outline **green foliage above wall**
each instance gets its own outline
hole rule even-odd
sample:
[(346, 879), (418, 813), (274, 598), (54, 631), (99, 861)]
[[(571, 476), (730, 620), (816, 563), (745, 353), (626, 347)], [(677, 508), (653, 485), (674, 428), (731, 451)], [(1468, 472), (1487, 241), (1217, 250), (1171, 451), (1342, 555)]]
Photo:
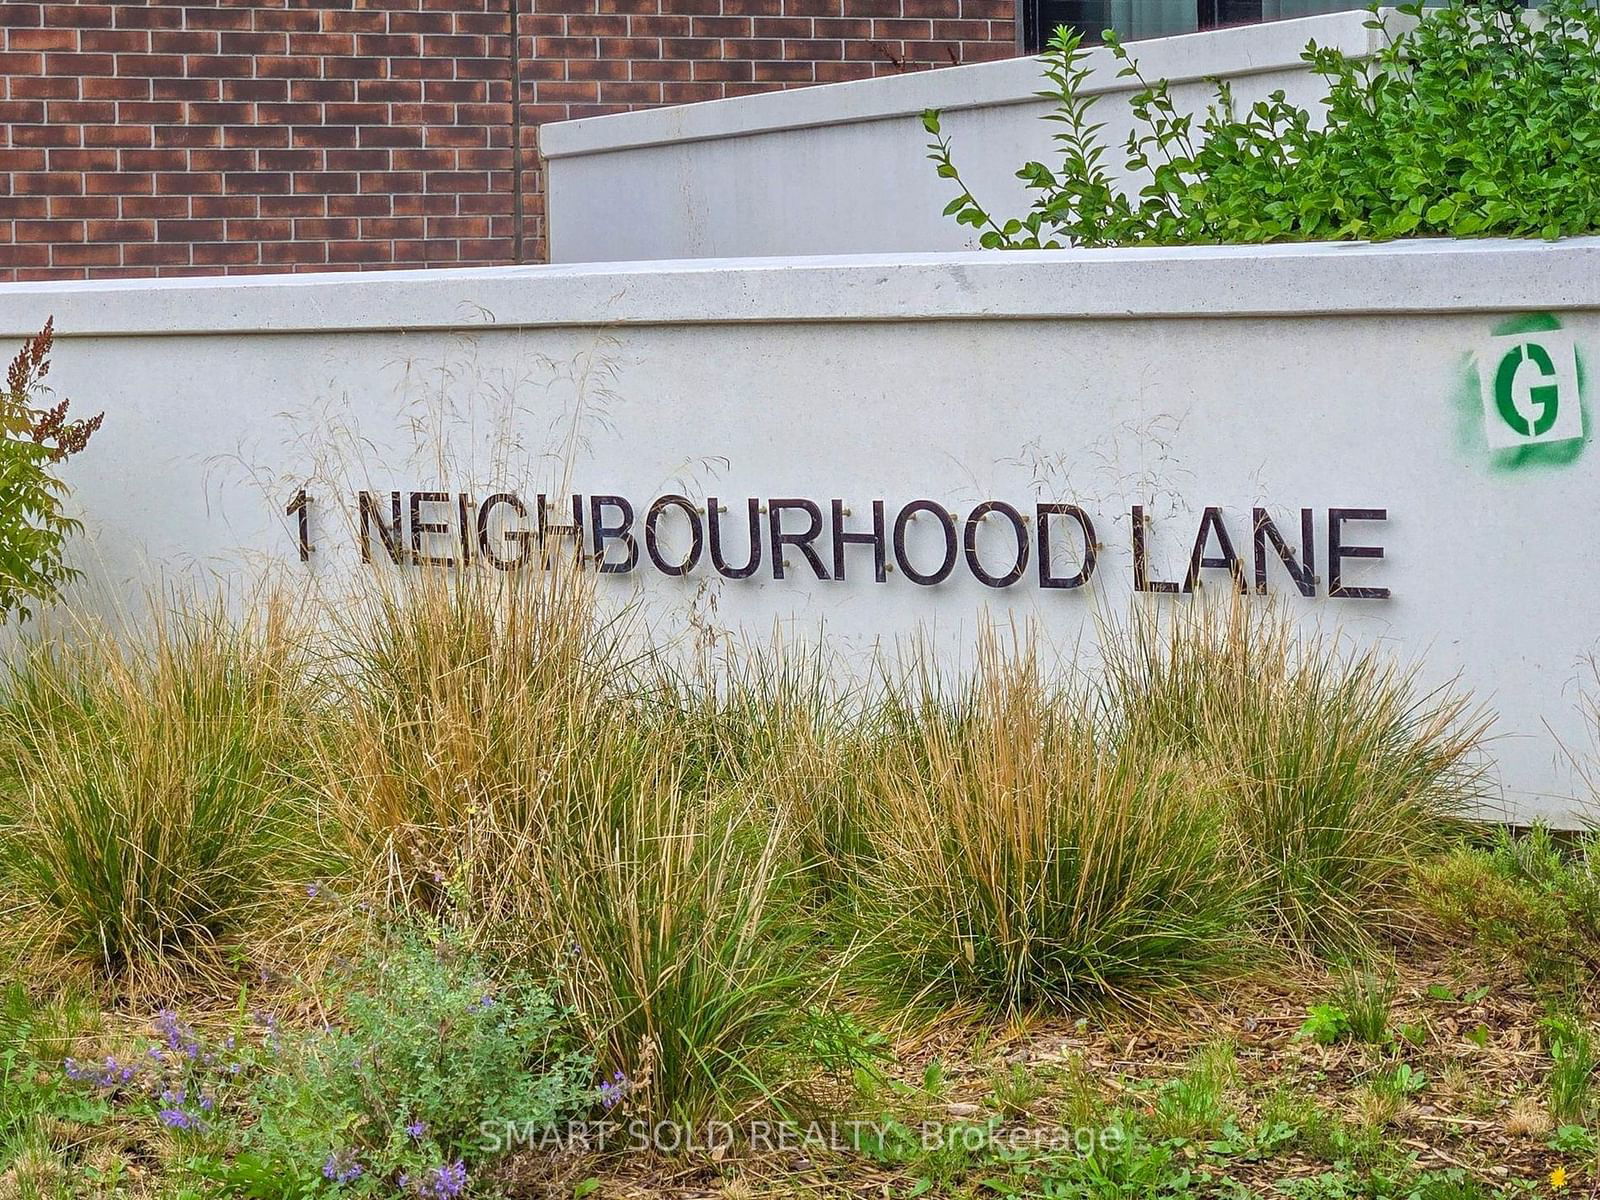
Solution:
[(1179, 111), (1164, 80), (1148, 82), (1123, 44), (1108, 30), (1107, 44), (1137, 88), (1130, 101), (1137, 123), (1126, 144), (1127, 166), (1147, 182), (1134, 196), (1121, 189), (1105, 165), (1109, 151), (1091, 111), (1097, 97), (1085, 91), (1090, 72), (1079, 33), (1059, 28), (1044, 59), (1061, 157), (1056, 168), (1030, 161), (1016, 173), (1037, 196), (1025, 217), (1004, 219), (990, 215), (963, 182), (936, 111), (923, 116), (937, 170), (961, 190), (945, 212), (980, 231), (981, 246), (1007, 249), (1381, 239), (1411, 236), (1567, 236), (1600, 230), (1600, 14), (1581, 0), (1553, 0), (1534, 15), (1505, 0), (1452, 0), (1442, 8), (1405, 4), (1368, 22), (1386, 41), (1368, 61), (1311, 43), (1302, 57), (1328, 84), (1325, 124), (1277, 92), (1241, 111), (1224, 81), (1203, 117)]
[(30, 604), (49, 603), (75, 574), (62, 560), (65, 541), (79, 525), (62, 510), (66, 487), (56, 476), (55, 467), (83, 448), (102, 422), (103, 414), (88, 420), (68, 420), (69, 401), (40, 407), (53, 339), (53, 325), (48, 321), (39, 335), (28, 340), (10, 364), (0, 399), (0, 621), (30, 615)]

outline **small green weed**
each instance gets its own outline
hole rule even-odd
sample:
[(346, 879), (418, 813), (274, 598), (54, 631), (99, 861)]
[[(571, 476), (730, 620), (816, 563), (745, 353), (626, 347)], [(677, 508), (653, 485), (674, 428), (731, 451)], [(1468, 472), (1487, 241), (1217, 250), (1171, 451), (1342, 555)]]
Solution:
[(1227, 1095), (1238, 1079), (1235, 1047), (1229, 1042), (1216, 1042), (1197, 1050), (1181, 1075), (1162, 1086), (1155, 1101), (1152, 1128), (1158, 1137), (1190, 1141), (1216, 1135), (1233, 1112)]
[(1545, 1021), (1546, 1042), (1552, 1061), (1547, 1081), (1549, 1111), (1558, 1122), (1584, 1124), (1594, 1109), (1594, 1083), (1598, 1067), (1594, 1034), (1579, 1018), (1557, 1017)]

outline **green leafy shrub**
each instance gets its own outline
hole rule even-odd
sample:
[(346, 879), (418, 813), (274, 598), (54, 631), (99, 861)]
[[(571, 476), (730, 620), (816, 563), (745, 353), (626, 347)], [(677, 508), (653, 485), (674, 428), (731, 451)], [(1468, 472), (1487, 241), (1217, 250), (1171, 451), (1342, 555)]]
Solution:
[(54, 335), (52, 322), (48, 320), (40, 334), (28, 340), (9, 365), (4, 391), (0, 393), (0, 620), (31, 615), (30, 605), (49, 604), (77, 573), (63, 561), (65, 543), (81, 526), (62, 509), (67, 488), (54, 472), (66, 459), (82, 450), (102, 423), (104, 414), (85, 420), (68, 420), (69, 401), (64, 399), (54, 405), (40, 406)]
[(1100, 998), (1192, 982), (1226, 964), (1237, 941), (1244, 880), (1212, 779), (1163, 754), (1103, 746), (1091, 702), (1048, 681), (1030, 646), (1009, 652), (991, 639), (982, 646), (977, 674), (954, 695), (910, 695), (900, 700), (897, 742), (882, 745), (865, 820), (869, 850), (856, 876), (851, 918), (859, 923), (864, 965), (897, 987), (949, 1001), (977, 999), (1006, 1009), (1044, 1003), (1072, 1008)]
[(1522, 965), (1534, 979), (1562, 983), (1600, 970), (1600, 835), (1590, 833), (1565, 844), (1546, 827), (1536, 826), (1522, 837), (1500, 828), (1487, 847), (1460, 846), (1443, 859), (1423, 865), (1417, 881), (1423, 900), (1451, 933), (1467, 933), (1486, 950)]
[(1287, 102), (1281, 90), (1241, 111), (1226, 83), (1219, 84), (1216, 100), (1199, 119), (1176, 109), (1166, 81), (1146, 81), (1124, 46), (1108, 31), (1110, 50), (1137, 88), (1130, 101), (1137, 124), (1126, 145), (1128, 168), (1146, 181), (1136, 197), (1120, 190), (1105, 166), (1106, 153), (1085, 87), (1089, 72), (1078, 32), (1058, 28), (1044, 60), (1062, 160), (1056, 169), (1030, 161), (1017, 174), (1037, 195), (1025, 217), (1001, 221), (991, 217), (961, 180), (936, 112), (924, 116), (939, 173), (961, 188), (946, 213), (981, 231), (981, 245), (998, 248), (1156, 244), (1204, 244), (1438, 236), (1564, 236), (1600, 229), (1600, 14), (1584, 0), (1550, 0), (1533, 16), (1506, 0), (1450, 0), (1438, 8), (1403, 3), (1388, 20), (1375, 14), (1368, 27), (1384, 32), (1385, 43), (1370, 61), (1358, 61), (1333, 48), (1309, 45), (1303, 57), (1328, 84), (1325, 118)]
[(104, 627), (83, 627), (68, 637), (24, 645), (0, 676), (0, 890), (13, 914), (10, 953), (67, 951), (88, 957), (105, 969), (177, 967), (172, 955), (209, 951), (248, 917), (282, 880), (315, 871), (316, 839), (291, 775), (311, 721), (301, 642), (279, 606), (272, 603), (237, 623), (215, 608), (156, 616), (146, 634), (131, 638)]
[(516, 976), (493, 983), (480, 965), (448, 941), (434, 944), (410, 937), (363, 965), (331, 989), (339, 1021), (324, 1032), (272, 1029), (270, 1059), (240, 1111), (243, 1154), (213, 1173), (251, 1197), (314, 1195), (343, 1180), (342, 1194), (375, 1195), (460, 1196), (471, 1173), (520, 1140), (533, 1138), (586, 1110), (595, 1100), (592, 1058), (577, 1039), (571, 1015), (560, 1009), (549, 991)]
[(222, 1194), (268, 1200), (302, 1200), (323, 1196), (411, 1196), (423, 1200), (460, 1200), (473, 1174), (504, 1151), (588, 1109), (595, 1099), (591, 1058), (576, 1039), (570, 1017), (547, 990), (517, 976), (494, 980), (450, 938), (430, 941), (409, 933), (361, 961), (334, 969), (318, 992), (332, 1020), (319, 1026), (288, 1025), (266, 1010), (253, 1010), (247, 1026), (224, 1038), (193, 1026), (169, 1009), (158, 1014), (135, 1052), (82, 1061), (68, 1056), (59, 1077), (82, 1098), (116, 1116), (124, 1132), (152, 1144), (165, 1138), (184, 1152), (172, 1165), (172, 1176), (223, 1186)]

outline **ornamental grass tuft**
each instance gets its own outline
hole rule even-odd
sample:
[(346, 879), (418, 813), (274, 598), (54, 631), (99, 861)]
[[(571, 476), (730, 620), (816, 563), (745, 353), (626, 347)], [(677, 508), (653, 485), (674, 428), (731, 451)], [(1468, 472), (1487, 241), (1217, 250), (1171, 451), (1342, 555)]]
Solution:
[(1218, 796), (1242, 855), (1239, 868), (1257, 883), (1255, 926), (1263, 936), (1303, 955), (1339, 955), (1402, 923), (1411, 868), (1443, 848), (1480, 802), (1484, 718), (1448, 688), (1424, 689), (1412, 671), (1388, 663), (1374, 651), (1347, 655), (1330, 638), (1297, 634), (1284, 615), (1239, 602), (1173, 610), (1159, 618), (1149, 610), (1136, 610), (1128, 624), (1102, 635), (1108, 701), (1118, 744), (1184, 755), (1219, 784)]
[(1206, 977), (1229, 965), (1245, 900), (1236, 844), (1225, 822), (1217, 820), (1220, 789), (1205, 773), (1163, 750), (1136, 743), (1111, 751), (1101, 738), (1092, 697), (1051, 681), (1025, 638), (1010, 646), (987, 636), (971, 679), (951, 690), (928, 675), (898, 691), (867, 804), (867, 859), (856, 873), (854, 903), (864, 962), (879, 976), (941, 1003), (977, 1002), (1011, 1010), (1042, 1004), (1071, 1009), (1109, 998), (1130, 1000)]
[(628, 614), (603, 616), (594, 601), (591, 577), (559, 567), (517, 577), (429, 574), (375, 586), (340, 625), (340, 650), (352, 666), (337, 681), (344, 727), (326, 746), (320, 782), (367, 871), (368, 894), (388, 910), (424, 912), (466, 929), (479, 950), (559, 981), (613, 1086), (612, 1106), (631, 1114), (696, 1121), (780, 1090), (768, 1074), (791, 1030), (801, 995), (820, 969), (795, 951), (807, 928), (795, 908), (792, 840), (765, 800), (732, 786), (745, 770), (730, 760), (727, 728), (708, 735)]
[(178, 606), (156, 614), (136, 633), (82, 622), (61, 637), (25, 644), (0, 676), (0, 902), (9, 912), (8, 952), (86, 957), (102, 969), (177, 972), (185, 959), (211, 958), (224, 940), (241, 930), (282, 880), (314, 871), (321, 848), (305, 797), (292, 781), (312, 714), (301, 632), (287, 602), (270, 596), (241, 618), (231, 618), (219, 605)]

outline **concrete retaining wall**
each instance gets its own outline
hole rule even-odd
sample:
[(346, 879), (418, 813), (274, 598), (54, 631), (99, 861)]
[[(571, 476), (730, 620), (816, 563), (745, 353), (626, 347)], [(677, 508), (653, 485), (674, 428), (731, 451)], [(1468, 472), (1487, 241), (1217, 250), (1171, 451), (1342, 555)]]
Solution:
[(1009, 254), (969, 253), (0, 287), (0, 338), (12, 343), (54, 314), (60, 334), (51, 382), (85, 411), (107, 410), (105, 429), (70, 469), (95, 588), (133, 596), (163, 574), (230, 581), (270, 565), (335, 586), (360, 570), (417, 570), (417, 558), (534, 563), (541, 495), (547, 534), (576, 523), (590, 551), (599, 525), (609, 595), (640, 599), (660, 620), (808, 636), (825, 627), (836, 646), (861, 655), (922, 630), (956, 655), (986, 618), (1029, 619), (1069, 650), (1130, 603), (1191, 604), (1243, 584), (1329, 630), (1420, 663), (1430, 681), (1459, 680), (1499, 714), (1494, 750), (1512, 813), (1572, 820), (1590, 745), (1583, 704), (1593, 688), (1595, 558), (1583, 546), (1600, 513), (1587, 396), (1600, 355), (1600, 240)]
[[(549, 248), (552, 262), (962, 249), (974, 245), (974, 233), (940, 214), (955, 193), (927, 160), (921, 112), (940, 108), (964, 176), (984, 204), (1001, 218), (1026, 211), (1029, 197), (1014, 173), (1028, 159), (1052, 162), (1054, 124), (1040, 119), (1050, 107), (1036, 95), (1045, 85), (1037, 59), (1019, 59), (547, 125), (540, 133), (546, 163)], [(1310, 39), (1365, 59), (1384, 35), (1364, 27), (1369, 14), (1357, 11), (1139, 42), (1132, 47), (1146, 79), (1170, 79), (1179, 108), (1202, 112), (1215, 96), (1214, 78), (1229, 79), (1241, 106), (1281, 89), (1291, 101), (1311, 108), (1323, 99), (1325, 86), (1300, 59)], [(1119, 78), (1108, 50), (1092, 50), (1094, 119), (1105, 123), (1108, 167), (1121, 168), (1130, 119), (1131, 80)]]

